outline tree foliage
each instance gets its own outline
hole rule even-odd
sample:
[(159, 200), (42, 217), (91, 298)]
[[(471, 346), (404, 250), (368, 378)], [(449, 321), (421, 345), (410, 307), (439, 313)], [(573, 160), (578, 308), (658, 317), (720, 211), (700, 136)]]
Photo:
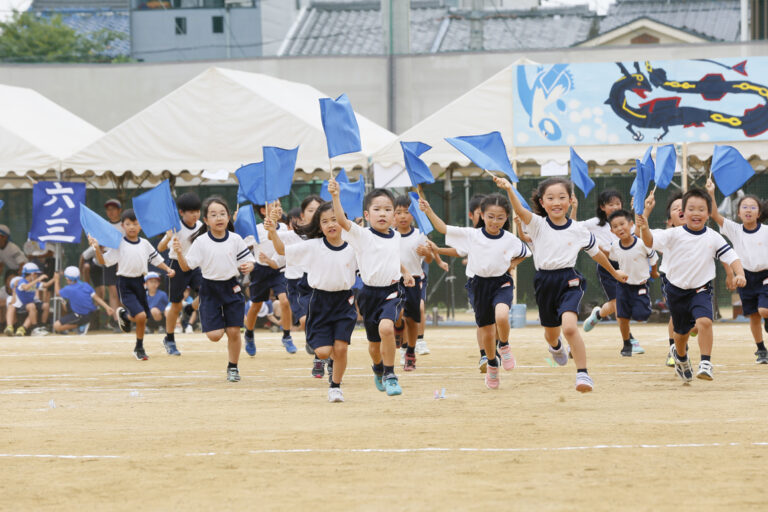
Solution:
[(49, 18), (43, 17), (31, 12), (15, 12), (11, 20), (0, 23), (0, 60), (7, 62), (37, 63), (44, 62), (114, 62), (127, 60), (127, 56), (110, 56), (109, 51), (112, 44), (118, 40), (126, 38), (124, 34), (106, 29), (102, 29), (85, 35), (64, 24), (60, 14)]

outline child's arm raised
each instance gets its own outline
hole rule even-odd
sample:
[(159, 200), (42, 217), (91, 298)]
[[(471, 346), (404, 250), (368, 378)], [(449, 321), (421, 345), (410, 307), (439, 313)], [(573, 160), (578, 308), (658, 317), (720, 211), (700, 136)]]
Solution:
[(718, 210), (715, 195), (715, 184), (711, 178), (708, 178), (706, 185), (706, 189), (711, 199), (711, 218), (722, 228), (725, 220)]
[(529, 224), (533, 214), (524, 207), (515, 193), (514, 193), (512, 185), (509, 181), (503, 178), (494, 177), (494, 181), (499, 188), (505, 190), (512, 206), (515, 212), (520, 218), (524, 224)]
[(340, 200), (340, 195), (339, 197), (340, 189), (338, 183), (332, 174), (328, 182), (328, 192), (332, 195), (333, 208), (336, 219), (342, 229), (348, 232), (351, 228), (351, 223), (347, 218)]
[(421, 211), (425, 212), (431, 222), (436, 230), (442, 234), (446, 234), (447, 226), (444, 221), (437, 216), (431, 208), (430, 204), (422, 197), (420, 197), (419, 202), (419, 206)]
[(272, 242), (276, 252), (283, 257), (285, 254), (285, 246), (283, 242), (277, 233), (276, 228), (276, 223), (272, 215), (264, 219), (264, 227), (267, 231), (269, 238)]
[(157, 248), (158, 252), (164, 252), (169, 246), (174, 235), (172, 230), (168, 230), (164, 236), (158, 244)]
[(97, 240), (96, 240), (88, 234), (88, 241), (91, 246), (94, 250), (97, 261), (103, 266), (107, 266), (105, 262), (103, 254)]
[(646, 247), (653, 248), (653, 236), (648, 226), (646, 216), (635, 214), (635, 225), (640, 231), (641, 238)]

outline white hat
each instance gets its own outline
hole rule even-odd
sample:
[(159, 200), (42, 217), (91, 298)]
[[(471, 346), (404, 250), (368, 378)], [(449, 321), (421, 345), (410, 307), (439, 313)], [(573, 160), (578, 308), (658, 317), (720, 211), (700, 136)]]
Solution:
[(22, 269), (22, 275), (26, 275), (34, 273), (41, 273), (40, 269), (35, 263), (29, 262), (24, 265)]
[(74, 281), (79, 279), (80, 277), (80, 272), (78, 268), (74, 266), (67, 266), (64, 271), (64, 275), (66, 278)]
[(0, 235), (3, 235), (9, 238), (10, 238), (10, 231), (7, 225), (1, 224), (0, 225)]
[(156, 272), (148, 272), (145, 276), (145, 282), (146, 282), (151, 279), (157, 279), (159, 280), (160, 278), (159, 274)]

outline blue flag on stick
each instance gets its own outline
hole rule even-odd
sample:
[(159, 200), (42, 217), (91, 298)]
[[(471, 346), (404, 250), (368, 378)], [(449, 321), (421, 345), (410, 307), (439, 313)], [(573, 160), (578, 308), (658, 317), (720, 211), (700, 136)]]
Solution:
[(586, 198), (595, 185), (594, 182), (588, 175), (588, 167), (586, 163), (575, 151), (571, 146), (570, 153), (571, 181), (584, 193)]
[(235, 172), (239, 185), (239, 194), (253, 204), (258, 205), (263, 205), (266, 203), (265, 198), (266, 189), (265, 166), (263, 162), (257, 162), (242, 166)]
[(752, 167), (736, 149), (730, 146), (718, 146), (716, 145), (714, 149), (711, 167), (711, 173), (720, 191), (726, 196), (731, 195), (744, 185), (755, 173)]
[(84, 204), (80, 202), (80, 222), (84, 232), (98, 241), (100, 245), (111, 248), (118, 248), (121, 242), (123, 237), (122, 233), (113, 227), (111, 223), (101, 217), (90, 209)]
[(147, 237), (152, 237), (170, 230), (180, 231), (181, 227), (179, 213), (171, 193), (169, 181), (165, 180), (152, 189), (132, 199), (133, 207), (136, 217), (142, 229)]
[(404, 155), (405, 164), (407, 172), (413, 186), (425, 183), (434, 183), (435, 180), (427, 164), (418, 157), (432, 147), (420, 142), (400, 142), (401, 147)]
[(266, 146), (263, 149), (264, 162), (266, 178), (266, 185), (265, 198), (267, 202), (275, 201), (290, 194), (298, 151), (298, 147), (288, 150), (276, 147)]
[(350, 220), (363, 216), (363, 205), (365, 194), (365, 182), (362, 176), (356, 183), (339, 183), (340, 191), (340, 201), (345, 212)]
[[(328, 180), (324, 180), (321, 186), (320, 197), (325, 201), (331, 201), (332, 197), (328, 191)], [(345, 169), (342, 168), (335, 178), (339, 184), (346, 183), (350, 183), (347, 175)]]
[(674, 144), (670, 144), (658, 148), (656, 155), (656, 162), (654, 180), (656, 186), (662, 189), (666, 189), (672, 181), (675, 170), (677, 158)]
[(652, 176), (652, 170), (648, 167), (638, 160), (636, 162), (637, 170), (637, 174), (632, 186), (632, 191), (634, 210), (636, 213), (642, 215), (644, 211), (644, 204), (649, 186)]
[(447, 138), (445, 140), (465, 155), (479, 167), (489, 171), (499, 171), (505, 173), (511, 182), (517, 182), (519, 181), (508, 158), (505, 146), (500, 132), (495, 131), (490, 133), (482, 135)]
[(342, 154), (360, 152), (362, 148), (358, 124), (351, 104), (346, 94), (342, 94), (335, 100), (328, 98), (320, 98), (321, 119), (326, 138), (329, 159)]
[(254, 212), (252, 205), (246, 205), (239, 208), (234, 225), (236, 233), (244, 239), (248, 236), (253, 236), (258, 244), (260, 242), (258, 234), (257, 225)]
[(409, 196), (411, 203), (409, 207), (409, 211), (415, 220), (419, 230), (422, 234), (427, 235), (434, 229), (425, 212), (421, 211), (419, 207), (419, 195), (415, 192), (410, 192)]

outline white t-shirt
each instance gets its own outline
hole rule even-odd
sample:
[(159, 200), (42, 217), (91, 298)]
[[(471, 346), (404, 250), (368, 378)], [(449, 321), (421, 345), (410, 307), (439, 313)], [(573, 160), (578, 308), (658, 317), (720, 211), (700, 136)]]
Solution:
[(533, 254), (534, 264), (537, 270), (556, 270), (574, 267), (580, 250), (584, 250), (592, 257), (596, 256), (600, 251), (595, 238), (584, 226), (570, 219), (562, 226), (555, 225), (549, 218), (533, 214), (529, 224), (523, 224), (524, 230), (532, 240), (532, 245), (536, 248)]
[(601, 226), (599, 224), (600, 220), (598, 217), (594, 217), (577, 223), (581, 225), (594, 235), (599, 248), (607, 253), (610, 249), (611, 244), (618, 241), (618, 237), (612, 233), (610, 226), (608, 222)]
[[(286, 279), (300, 279), (306, 271), (305, 266), (295, 263), (291, 264), (285, 256), (285, 266), (284, 275)], [(304, 241), (294, 230), (287, 230), (280, 237), (285, 247), (286, 255), (287, 257), (287, 249), (289, 246), (297, 244)]]
[(243, 263), (254, 262), (254, 257), (242, 238), (236, 233), (227, 231), (224, 237), (220, 239), (216, 238), (209, 232), (195, 239), (184, 256), (190, 269), (200, 267), (203, 278), (214, 281), (226, 281), (235, 277), (239, 274), (238, 266)]
[(720, 234), (706, 227), (699, 231), (692, 231), (686, 225), (673, 228), (652, 230), (653, 240), (653, 249), (663, 253), (666, 278), (673, 285), (682, 289), (696, 289), (709, 283), (716, 276), (715, 259), (719, 259), (729, 265), (740, 258), (737, 254)]
[(147, 274), (149, 262), (156, 267), (164, 262), (162, 257), (149, 241), (143, 238), (139, 238), (134, 243), (124, 237), (117, 249), (109, 249), (103, 255), (105, 262), (105, 266), (109, 267), (118, 264), (117, 275), (125, 277), (139, 277)]
[(632, 244), (628, 247), (624, 247), (619, 240), (611, 244), (609, 254), (610, 259), (617, 262), (620, 270), (624, 271), (629, 277), (626, 283), (632, 285), (638, 285), (646, 283), (650, 275), (650, 266), (654, 265), (658, 260), (658, 256), (654, 250), (645, 246), (643, 242), (634, 236)]
[(346, 241), (341, 247), (334, 247), (324, 238), (316, 238), (297, 243), (286, 247), (286, 265), (294, 265), (306, 269), (308, 283), (311, 288), (332, 292), (350, 290), (355, 283), (357, 267), (357, 259), (354, 249)]
[(743, 225), (733, 221), (725, 219), (720, 232), (729, 239), (740, 258), (744, 269), (753, 272), (759, 272), (764, 270), (768, 270), (768, 227), (759, 223), (754, 231), (749, 231), (745, 229)]
[[(270, 266), (260, 261), (259, 255), (262, 253), (277, 264), (281, 270), (285, 265), (285, 257), (277, 253), (272, 242), (269, 238), (268, 232), (261, 223), (257, 225), (257, 232), (260, 243), (256, 243), (254, 237), (249, 235), (245, 240), (248, 245), (254, 245), (254, 255), (256, 264), (263, 266)], [(286, 224), (278, 223), (276, 229), (277, 233), (285, 245), (287, 239), (292, 232), (288, 229)]]
[[(192, 227), (187, 226), (182, 220), (181, 223), (181, 228), (175, 235), (179, 240), (181, 244), (182, 254), (186, 254), (191, 245), (191, 238), (202, 226), (202, 222), (198, 220)], [(170, 248), (169, 253), (169, 259), (177, 259), (177, 255), (173, 246), (172, 241), (169, 245)]]
[(401, 279), (400, 264), (400, 245), (401, 237), (398, 232), (390, 228), (387, 234), (376, 231), (372, 228), (364, 228), (350, 221), (351, 230), (342, 232), (342, 238), (349, 242), (356, 254), (361, 279), (366, 286), (381, 287), (389, 286)]
[(466, 272), (467, 277), (479, 276), (484, 277), (499, 277), (508, 271), (512, 258), (527, 257), (531, 255), (526, 245), (510, 232), (502, 230), (498, 235), (489, 235), (484, 228), (476, 228), (447, 226), (445, 242), (459, 251), (466, 252), (468, 258)]
[(422, 233), (412, 227), (410, 232), (406, 234), (400, 234), (401, 238), (400, 243), (400, 260), (402, 264), (409, 273), (415, 277), (423, 277), (423, 272), (422, 263), (425, 259), (416, 252), (417, 248), (427, 243), (427, 237)]

